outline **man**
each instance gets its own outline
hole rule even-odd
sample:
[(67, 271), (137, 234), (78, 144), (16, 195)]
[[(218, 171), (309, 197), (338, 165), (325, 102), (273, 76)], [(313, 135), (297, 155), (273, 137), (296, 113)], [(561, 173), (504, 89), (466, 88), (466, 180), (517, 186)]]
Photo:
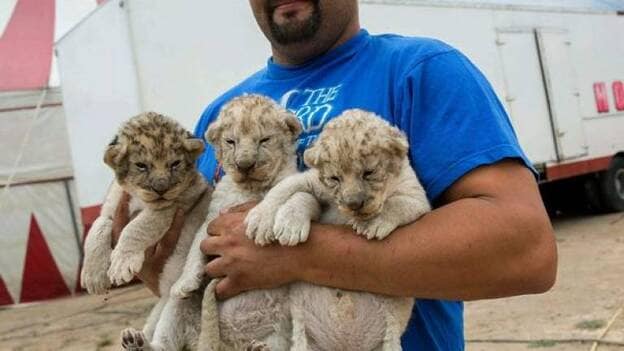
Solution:
[[(294, 248), (277, 246), (257, 247), (244, 234), (245, 208), (225, 213), (212, 222), (201, 248), (206, 255), (218, 256), (206, 265), (207, 276), (223, 278), (217, 286), (217, 295), (224, 299), (250, 289), (274, 287), (299, 280), (321, 285), (417, 298), (412, 319), (403, 339), (404, 350), (464, 350), (462, 301), (544, 292), (553, 285), (556, 273), (556, 248), (551, 226), (542, 204), (530, 164), (520, 149), (506, 114), (485, 78), (460, 52), (438, 41), (389, 35), (373, 36), (360, 29), (357, 0), (249, 0), (259, 27), (270, 42), (273, 54), (266, 67), (220, 97), (206, 109), (196, 129), (196, 135), (202, 135), (225, 101), (244, 93), (260, 93), (270, 96), (298, 115), (304, 128), (300, 143), (300, 153), (311, 143), (327, 121), (349, 108), (361, 108), (375, 112), (406, 132), (410, 142), (410, 159), (436, 209), (416, 222), (398, 229), (382, 242), (367, 241), (345, 227), (313, 224), (308, 242)], [(218, 172), (213, 152), (209, 148), (199, 161), (199, 169), (210, 179)]]

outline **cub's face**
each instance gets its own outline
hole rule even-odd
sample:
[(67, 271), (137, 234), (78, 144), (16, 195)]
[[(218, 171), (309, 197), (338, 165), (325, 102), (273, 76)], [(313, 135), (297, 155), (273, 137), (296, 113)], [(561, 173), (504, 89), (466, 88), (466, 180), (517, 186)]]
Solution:
[(347, 216), (360, 220), (366, 220), (377, 216), (382, 210), (391, 186), (398, 177), (402, 166), (406, 159), (408, 146), (405, 136), (396, 128), (391, 126), (373, 114), (359, 110), (348, 110), (328, 123), (312, 147), (305, 151), (304, 160), (308, 166), (317, 170), (326, 192), (331, 195), (341, 211)]
[(137, 196), (149, 206), (153, 208), (162, 208), (170, 205), (191, 185), (197, 174), (194, 163), (205, 147), (200, 139), (195, 138), (175, 121), (158, 114), (150, 112), (138, 116), (131, 119), (122, 126), (118, 134), (105, 153), (105, 162), (115, 171), (117, 180), (124, 189), (132, 195)]
[(293, 158), (296, 140), (302, 130), (297, 118), (268, 98), (257, 95), (246, 95), (234, 99), (223, 107), (217, 119), (208, 129), (205, 136), (207, 141), (214, 146), (217, 158), (226, 173), (231, 176), (234, 182), (247, 189), (263, 189), (270, 186), (287, 163), (293, 162)]

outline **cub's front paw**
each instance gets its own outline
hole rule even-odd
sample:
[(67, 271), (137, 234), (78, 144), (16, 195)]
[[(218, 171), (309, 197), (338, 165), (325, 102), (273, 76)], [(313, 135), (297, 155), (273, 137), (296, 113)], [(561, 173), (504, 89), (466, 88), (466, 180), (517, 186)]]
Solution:
[(275, 214), (271, 209), (271, 207), (265, 206), (261, 203), (249, 211), (249, 212), (245, 220), (247, 237), (253, 240), (257, 244), (261, 246), (268, 245), (274, 239), (273, 230), (273, 219)]
[(275, 216), (275, 222), (272, 230), (276, 239), (281, 245), (294, 246), (307, 240), (310, 229), (310, 218), (307, 218), (304, 213), (296, 208), (292, 208), (292, 206), (285, 205), (280, 207)]
[(392, 221), (387, 219), (382, 216), (378, 216), (374, 218), (367, 221), (356, 221), (352, 223), (352, 227), (358, 234), (363, 236), (370, 240), (373, 239), (381, 240), (387, 237), (390, 233), (396, 229), (397, 225)]
[(172, 287), (170, 292), (172, 296), (179, 298), (187, 298), (193, 292), (197, 290), (200, 286), (202, 281), (202, 277), (194, 274), (184, 274), (180, 276), (180, 277)]
[(108, 276), (111, 282), (117, 285), (121, 285), (130, 281), (134, 278), (135, 274), (139, 272), (142, 266), (144, 259), (144, 253), (142, 252), (137, 253), (131, 252), (126, 252), (114, 250), (111, 256), (111, 265), (108, 271)]
[(133, 328), (128, 328), (123, 330), (121, 334), (121, 345), (123, 350), (134, 351), (146, 351), (151, 349), (143, 332), (136, 330)]
[(269, 346), (267, 344), (254, 340), (247, 346), (245, 350), (248, 351), (269, 351), (271, 350)]
[(91, 267), (91, 265), (85, 264), (81, 272), (81, 286), (86, 289), (89, 294), (98, 294), (98, 295), (106, 293), (111, 286), (111, 282), (107, 274), (107, 265), (95, 268)]

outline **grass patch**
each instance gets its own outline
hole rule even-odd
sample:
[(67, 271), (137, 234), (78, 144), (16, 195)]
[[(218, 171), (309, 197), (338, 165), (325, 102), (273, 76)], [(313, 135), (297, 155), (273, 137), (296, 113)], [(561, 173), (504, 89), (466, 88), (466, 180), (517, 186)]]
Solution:
[(528, 348), (544, 348), (553, 347), (557, 345), (557, 342), (552, 340), (536, 340), (538, 341), (533, 341), (528, 344)]
[(606, 324), (607, 323), (603, 320), (585, 320), (576, 324), (575, 326), (577, 329), (590, 330), (595, 330), (603, 328)]

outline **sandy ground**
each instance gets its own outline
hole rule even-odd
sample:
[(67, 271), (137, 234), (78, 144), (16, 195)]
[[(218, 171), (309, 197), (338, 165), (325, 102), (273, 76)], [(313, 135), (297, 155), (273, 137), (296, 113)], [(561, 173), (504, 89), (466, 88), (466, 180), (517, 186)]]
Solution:
[[(609, 322), (624, 304), (624, 214), (597, 216), (580, 216), (554, 220), (559, 248), (560, 262), (557, 282), (553, 290), (547, 294), (486, 301), (466, 303), (466, 350), (471, 351), (511, 351), (534, 350), (563, 351), (591, 351), (592, 341), (600, 338)], [(121, 329), (128, 326), (140, 327), (155, 300), (142, 286), (137, 285), (116, 290), (105, 297), (84, 296), (10, 308), (0, 309), (0, 350), (118, 350), (118, 336)], [(597, 351), (624, 350), (624, 312), (611, 325)]]

